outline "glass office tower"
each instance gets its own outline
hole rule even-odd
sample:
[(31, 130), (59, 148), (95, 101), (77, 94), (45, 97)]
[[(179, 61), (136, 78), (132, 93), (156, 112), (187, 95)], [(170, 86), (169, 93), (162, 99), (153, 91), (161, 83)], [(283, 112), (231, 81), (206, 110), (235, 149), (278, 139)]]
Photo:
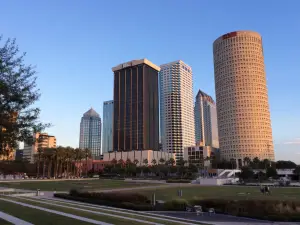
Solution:
[(113, 151), (113, 146), (112, 148), (113, 142), (112, 138), (113, 132), (113, 111), (114, 107), (113, 100), (109, 100), (111, 101), (105, 101), (103, 105), (103, 127), (102, 146), (102, 154), (105, 153)]
[(159, 112), (158, 89), (158, 73), (160, 68), (146, 59), (134, 60), (117, 66), (112, 69), (114, 73), (114, 109), (113, 132), (113, 151), (119, 151), (144, 150), (159, 150)]
[(101, 119), (99, 115), (95, 110), (91, 108), (91, 109), (84, 114), (81, 120), (80, 127), (80, 141), (79, 146), (82, 150), (86, 148), (90, 149), (92, 153), (92, 157), (94, 158), (101, 155)]

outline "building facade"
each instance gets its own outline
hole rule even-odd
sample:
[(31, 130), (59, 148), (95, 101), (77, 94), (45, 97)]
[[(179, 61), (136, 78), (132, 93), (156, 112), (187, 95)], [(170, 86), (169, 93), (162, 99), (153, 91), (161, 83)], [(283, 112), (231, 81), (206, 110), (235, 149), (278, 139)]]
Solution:
[(56, 148), (56, 137), (54, 136), (49, 135), (46, 133), (34, 133), (32, 139), (27, 142), (24, 142), (23, 156), (23, 160), (29, 161), (30, 163), (34, 163), (34, 155), (37, 154), (39, 149), (52, 148)]
[(239, 166), (241, 166), (244, 158), (248, 157), (252, 159), (255, 157), (262, 159), (267, 159), (274, 160), (274, 155), (271, 125), (265, 69), (263, 52), (262, 39), (259, 33), (248, 31), (238, 31), (226, 34), (216, 39), (213, 46), (216, 98), (218, 118), (219, 136), (220, 147), (223, 157), (228, 160), (232, 159), (236, 159)]
[(159, 150), (159, 112), (158, 89), (158, 73), (160, 68), (146, 59), (134, 60), (117, 66), (112, 69), (114, 73), (114, 103), (113, 136), (113, 151), (119, 151), (144, 150)]
[(205, 146), (211, 146), (215, 148), (219, 148), (218, 133), (217, 116), (216, 105), (214, 101), (211, 96), (208, 95), (200, 90), (199, 90), (197, 95), (196, 97), (194, 109), (195, 121), (195, 131), (196, 145)]
[(180, 60), (170, 63), (161, 65), (161, 70), (159, 74), (160, 88), (160, 117), (161, 139), (163, 151), (171, 153), (176, 153), (176, 159), (182, 158), (184, 148), (188, 146), (195, 145), (195, 132), (194, 117), (193, 94), (193, 87), (192, 68)]
[[(157, 164), (161, 164), (161, 159), (163, 159), (165, 163), (166, 162), (171, 159), (175, 159), (175, 154), (161, 151), (145, 150), (140, 150), (136, 151), (135, 150), (131, 151), (125, 151), (127, 152), (122, 151), (118, 151), (106, 153), (103, 154), (103, 160), (107, 162), (110, 162), (115, 159), (117, 161), (123, 160), (124, 164), (128, 159), (132, 162), (137, 162), (137, 166), (140, 166), (153, 165), (155, 161), (156, 166)], [(146, 162), (148, 163), (146, 165), (145, 161)]]
[(83, 116), (81, 120), (80, 127), (80, 135), (79, 148), (83, 149), (87, 148), (91, 150), (92, 156), (93, 158), (98, 157), (101, 155), (101, 119), (99, 115), (95, 110), (91, 108), (91, 109), (86, 112)]
[(113, 128), (113, 108), (114, 110), (113, 100), (109, 101), (105, 101), (103, 104), (103, 127), (102, 146), (102, 154), (104, 153), (113, 151)]
[(190, 165), (190, 163), (195, 165), (199, 168), (203, 168), (201, 169), (207, 168), (211, 168), (212, 166), (212, 160), (214, 159), (218, 160), (220, 157), (220, 153), (219, 149), (211, 147), (212, 146), (190, 146), (184, 148), (184, 160), (186, 160)]

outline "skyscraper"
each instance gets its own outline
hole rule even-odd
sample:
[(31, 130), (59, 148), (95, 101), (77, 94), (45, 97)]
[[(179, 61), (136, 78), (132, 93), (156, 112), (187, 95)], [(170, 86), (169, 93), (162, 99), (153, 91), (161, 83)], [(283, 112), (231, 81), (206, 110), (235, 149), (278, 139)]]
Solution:
[(105, 101), (103, 105), (103, 127), (102, 146), (102, 154), (104, 153), (113, 151), (113, 138), (112, 140), (113, 134), (113, 111), (114, 107), (113, 100), (109, 101)]
[(161, 138), (163, 151), (176, 153), (176, 159), (183, 157), (183, 151), (185, 147), (195, 145), (195, 131), (194, 118), (193, 95), (193, 89), (192, 68), (180, 60), (170, 63), (161, 65), (160, 78), (160, 116)]
[(134, 60), (117, 66), (112, 69), (114, 73), (114, 109), (113, 132), (113, 150), (116, 151), (144, 150), (159, 150), (159, 123), (158, 88), (158, 71), (161, 69), (146, 59), (139, 60)]
[(81, 120), (80, 127), (80, 137), (79, 148), (83, 149), (87, 148), (91, 150), (92, 156), (93, 157), (97, 157), (101, 155), (101, 119), (99, 115), (95, 110), (91, 108), (91, 109), (86, 112), (83, 116)]
[(258, 157), (261, 159), (266, 159), (274, 160), (274, 156), (270, 116), (263, 51), (262, 40), (260, 34), (250, 31), (238, 31), (226, 34), (216, 39), (213, 45), (215, 81), (217, 112), (218, 116), (219, 138), (221, 155), (227, 160), (236, 159), (239, 166), (243, 163), (243, 159), (247, 157), (251, 158)]
[(217, 114), (216, 109), (216, 105), (214, 101), (211, 96), (208, 95), (200, 90), (199, 90), (197, 95), (196, 98), (194, 109), (195, 121), (195, 127), (196, 145), (206, 146), (210, 146), (216, 148), (220, 147), (219, 146), (218, 135)]

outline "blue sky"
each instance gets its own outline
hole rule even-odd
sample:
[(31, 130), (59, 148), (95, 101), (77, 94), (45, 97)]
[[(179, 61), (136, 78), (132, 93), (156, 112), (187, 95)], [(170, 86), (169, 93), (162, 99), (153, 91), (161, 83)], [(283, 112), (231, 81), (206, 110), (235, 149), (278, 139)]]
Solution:
[(13, 37), (17, 39), (20, 49), (27, 52), (26, 62), (36, 65), (38, 73), (38, 83), (42, 96), (37, 105), (42, 109), (41, 120), (54, 125), (46, 131), (57, 136), (57, 144), (78, 147), (79, 135), (79, 125), (82, 114), (92, 107), (102, 115), (103, 101), (113, 99), (113, 76), (111, 68), (116, 65), (134, 59), (146, 58), (158, 65), (180, 59), (192, 66), (194, 77), (194, 94), (200, 88), (215, 98), (212, 47), (213, 41), (222, 34), (237, 30), (255, 30), (263, 36), (264, 52), (269, 91), (269, 95), (276, 159), (290, 159), (300, 163), (300, 92), (299, 88), (300, 80), (300, 27), (299, 0), (280, 1), (201, 0), (155, 0), (149, 1), (125, 0), (91, 0), (87, 1), (77, 0), (51, 0), (43, 1), (33, 0), (23, 1), (19, 0), (9, 1), (1, 1), (0, 25), (3, 38)]

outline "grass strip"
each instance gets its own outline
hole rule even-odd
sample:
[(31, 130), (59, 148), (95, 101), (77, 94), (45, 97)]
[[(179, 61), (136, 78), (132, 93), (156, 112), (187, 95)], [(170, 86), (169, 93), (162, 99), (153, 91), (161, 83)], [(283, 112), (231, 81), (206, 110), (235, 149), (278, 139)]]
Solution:
[[(3, 201), (2, 202), (0, 197), (0, 211), (4, 212), (18, 218), (23, 220), (34, 224), (53, 225), (64, 225), (69, 224), (76, 225), (80, 225), (91, 224), (86, 222), (85, 222), (70, 218), (58, 215), (53, 214), (49, 212), (46, 212), (41, 210), (29, 208), (25, 206), (17, 205), (18, 204)], [(0, 225), (5, 224), (0, 219)], [(12, 224), (8, 222), (7, 222), (6, 224)]]
[(3, 225), (11, 225), (13, 224), (9, 222), (0, 218), (0, 224)]

